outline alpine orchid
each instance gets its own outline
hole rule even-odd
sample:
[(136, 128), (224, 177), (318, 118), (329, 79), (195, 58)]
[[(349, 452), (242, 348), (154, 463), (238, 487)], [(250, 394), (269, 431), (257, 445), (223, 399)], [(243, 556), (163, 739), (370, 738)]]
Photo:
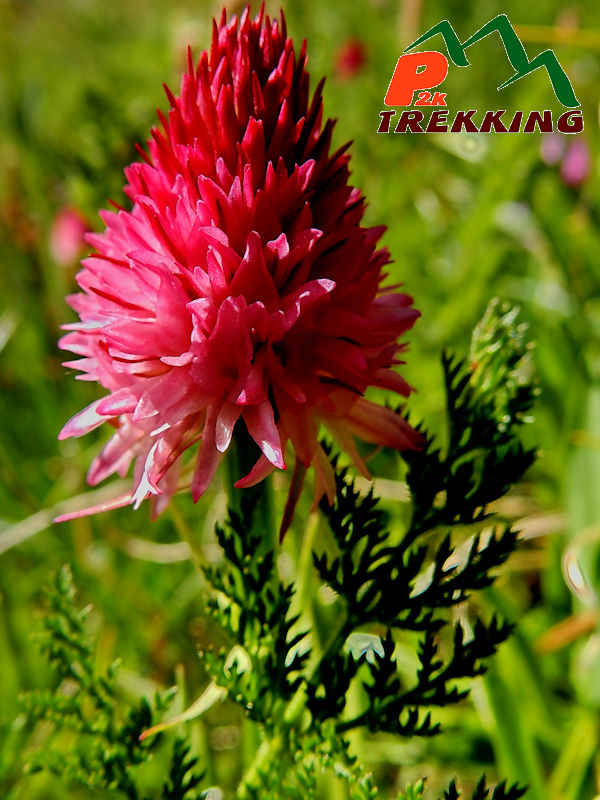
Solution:
[(353, 437), (401, 450), (419, 447), (419, 436), (400, 415), (365, 398), (367, 387), (382, 387), (406, 396), (411, 389), (394, 368), (404, 346), (397, 341), (419, 317), (409, 296), (383, 284), (389, 252), (376, 246), (384, 227), (361, 227), (365, 200), (349, 183), (347, 144), (330, 153), (333, 120), (323, 122), (322, 81), (310, 98), (305, 41), (297, 55), (284, 23), (260, 13), (252, 20), (247, 9), (240, 17), (214, 23), (211, 48), (194, 63), (190, 52), (178, 98), (165, 87), (171, 108), (166, 116), (159, 112), (162, 129), (153, 128), (148, 153), (139, 148), (142, 159), (125, 169), (132, 209), (101, 213), (106, 230), (86, 236), (94, 249), (76, 278), (82, 291), (67, 299), (82, 321), (69, 325), (59, 345), (82, 358), (65, 364), (81, 371), (80, 379), (99, 382), (109, 392), (69, 420), (59, 437), (81, 436), (108, 421), (116, 431), (90, 466), (88, 481), (92, 486), (115, 472), (123, 476), (134, 461), (133, 492), (86, 513), (155, 498), (155, 511), (160, 511), (180, 484), (181, 454), (198, 445), (190, 485), (195, 501), (203, 495), (232, 439), (236, 425), (244, 425), (261, 452), (249, 474), (239, 477), (236, 487), (252, 487), (275, 469), (286, 469), (286, 446), (295, 452), (295, 472), (283, 527), (288, 523), (307, 468), (314, 467), (316, 497), (335, 495), (334, 473), (317, 437), (323, 424), (364, 474), (368, 474)]

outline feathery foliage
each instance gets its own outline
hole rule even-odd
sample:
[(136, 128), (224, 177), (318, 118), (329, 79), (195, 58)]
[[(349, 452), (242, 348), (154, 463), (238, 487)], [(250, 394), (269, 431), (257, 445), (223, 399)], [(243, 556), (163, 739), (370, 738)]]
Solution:
[(308, 650), (299, 648), (305, 635), (304, 631), (291, 632), (298, 620), (298, 615), (289, 615), (294, 589), (293, 584), (283, 584), (277, 575), (274, 550), (268, 545), (269, 534), (254, 517), (260, 489), (248, 493), (242, 498), (240, 514), (230, 508), (227, 523), (215, 529), (226, 560), (218, 566), (204, 566), (204, 573), (217, 593), (207, 599), (207, 610), (237, 643), (238, 647), (229, 653), (224, 649), (217, 653), (210, 651), (204, 654), (205, 663), (217, 683), (227, 688), (230, 697), (243, 705), (251, 718), (271, 725), (276, 705), (290, 700), (302, 681), (300, 673), (309, 655)]
[[(526, 790), (522, 787), (514, 786), (507, 788), (505, 782), (498, 784), (492, 791), (487, 784), (484, 776), (482, 776), (474, 790), (471, 796), (471, 800), (517, 800), (524, 795)], [(423, 800), (423, 793), (425, 789), (425, 781), (421, 780), (411, 786), (407, 786), (405, 790), (399, 795), (398, 800)], [(461, 800), (464, 796), (459, 793), (455, 781), (452, 781), (447, 790), (445, 791), (441, 800)]]
[[(536, 396), (527, 365), (529, 347), (514, 311), (493, 303), (475, 333), (469, 361), (443, 356), (447, 409), (447, 445), (442, 449), (421, 424), (424, 448), (404, 455), (413, 512), (400, 539), (389, 536), (387, 517), (371, 491), (364, 497), (331, 452), (336, 476), (335, 503), (320, 503), (333, 537), (327, 552), (313, 553), (314, 569), (339, 598), (339, 627), (322, 651), (311, 650), (312, 637), (292, 607), (295, 587), (279, 577), (272, 534), (267, 525), (262, 487), (247, 491), (216, 532), (224, 556), (220, 563), (202, 567), (210, 587), (205, 608), (229, 636), (229, 647), (199, 654), (214, 682), (261, 729), (262, 743), (236, 794), (239, 799), (318, 798), (320, 773), (330, 771), (346, 782), (351, 799), (372, 800), (380, 795), (371, 774), (353, 756), (345, 733), (358, 727), (405, 736), (433, 737), (442, 730), (434, 709), (463, 701), (469, 690), (468, 680), (484, 673), (487, 661), (511, 632), (511, 625), (494, 617), (483, 619), (467, 604), (473, 593), (490, 586), (517, 544), (517, 533), (507, 524), (494, 524), (489, 505), (505, 493), (532, 463), (535, 453), (522, 445), (518, 435)], [(55, 693), (31, 695), (26, 702), (30, 714), (72, 727), (92, 743), (63, 759), (42, 753), (39, 763), (91, 788), (116, 788), (133, 800), (141, 796), (134, 780), (135, 766), (147, 759), (160, 737), (141, 743), (138, 736), (166, 706), (167, 698), (156, 697), (153, 706), (143, 700), (122, 721), (114, 686), (114, 666), (104, 675), (96, 675), (83, 627), (84, 613), (73, 611), (70, 573), (62, 571), (52, 598), (53, 616), (46, 618), (44, 647), (62, 682)], [(191, 798), (201, 779), (192, 773), (196, 762), (185, 743), (177, 740), (163, 798)], [(525, 790), (500, 784), (491, 793), (482, 778), (471, 800), (517, 800)], [(413, 673), (399, 669), (395, 654), (400, 638), (416, 641)], [(377, 645), (357, 656), (348, 637), (368, 631)], [(425, 787), (423, 781), (407, 788), (400, 800), (420, 800)], [(360, 707), (347, 705), (353, 686), (359, 689)], [(452, 782), (443, 800), (458, 800), (457, 786)], [(462, 606), (461, 622), (452, 621), (448, 610)], [(64, 692), (65, 681), (75, 689)]]
[[(469, 690), (456, 688), (455, 681), (484, 673), (484, 662), (509, 635), (511, 624), (474, 618), (469, 635), (460, 623), (454, 626), (451, 651), (441, 656), (437, 637), (448, 622), (442, 611), (465, 602), (473, 592), (491, 585), (495, 569), (503, 564), (515, 548), (517, 535), (509, 526), (496, 526), (484, 537), (480, 529), (489, 516), (488, 504), (502, 496), (533, 462), (534, 451), (524, 448), (517, 433), (534, 401), (535, 390), (526, 371), (529, 346), (525, 341), (525, 327), (516, 323), (516, 311), (493, 302), (474, 333), (470, 363), (442, 356), (447, 398), (448, 444), (444, 453), (421, 425), (425, 444), (421, 450), (403, 453), (413, 505), (410, 523), (399, 544), (390, 545), (384, 517), (372, 492), (362, 498), (344, 469), (337, 472), (337, 497), (333, 507), (324, 502), (321, 507), (328, 520), (340, 553), (334, 557), (315, 555), (315, 565), (320, 575), (346, 603), (346, 617), (338, 635), (332, 663), (317, 672), (311, 683), (310, 696), (315, 699), (319, 684), (329, 707), (312, 705), (312, 711), (336, 717), (344, 706), (338, 688), (348, 685), (357, 669), (340, 647), (354, 630), (375, 623), (388, 627), (382, 651), (368, 667), (370, 682), (363, 682), (369, 702), (362, 714), (338, 723), (340, 733), (363, 724), (373, 731), (383, 730), (408, 736), (430, 736), (440, 732), (427, 709), (461, 701)], [(395, 667), (393, 630), (420, 633), (415, 682), (405, 687)], [(475, 527), (465, 559), (459, 558), (454, 541), (467, 525)]]
[[(515, 785), (507, 788), (505, 781), (498, 784), (490, 794), (490, 789), (487, 785), (483, 775), (472, 794), (472, 800), (517, 800), (525, 794), (526, 789)], [(461, 796), (457, 790), (455, 782), (453, 780), (444, 794), (443, 800), (459, 800)]]
[[(40, 643), (59, 681), (55, 690), (33, 692), (22, 697), (22, 707), (32, 720), (49, 720), (58, 729), (73, 731), (73, 746), (59, 750), (50, 743), (35, 754), (27, 765), (29, 773), (46, 769), (95, 793), (107, 791), (116, 792), (130, 800), (150, 800), (138, 787), (136, 768), (148, 760), (161, 741), (160, 736), (141, 742), (140, 737), (168, 708), (175, 691), (156, 693), (151, 703), (145, 697), (128, 709), (124, 708), (115, 683), (119, 664), (115, 661), (103, 674), (95, 670), (93, 649), (86, 634), (85, 621), (90, 609), (77, 609), (75, 605), (75, 590), (70, 569), (65, 565), (59, 572), (49, 596), (51, 613), (44, 618), (44, 630), (39, 635)], [(181, 741), (175, 741), (169, 782), (165, 783), (161, 794), (153, 796), (165, 800), (199, 800), (204, 794), (191, 794), (202, 778), (191, 772), (197, 760), (188, 758), (188, 749)]]

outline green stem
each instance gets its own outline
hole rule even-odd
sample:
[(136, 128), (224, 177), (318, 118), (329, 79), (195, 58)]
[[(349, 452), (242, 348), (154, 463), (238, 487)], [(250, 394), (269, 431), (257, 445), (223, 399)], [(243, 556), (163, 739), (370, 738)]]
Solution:
[(201, 553), (197, 539), (193, 534), (188, 524), (181, 514), (174, 502), (170, 502), (168, 508), (177, 532), (182, 540), (186, 542), (190, 549), (193, 561), (202, 576), (202, 569), (205, 563), (204, 559)]
[[(280, 758), (287, 739), (287, 732), (300, 721), (306, 709), (306, 684), (303, 684), (297, 691), (286, 707), (283, 716), (283, 731), (271, 739), (264, 742), (259, 749), (254, 762), (244, 776), (238, 788), (237, 797), (241, 800), (245, 800), (253, 796), (253, 792), (260, 790), (263, 785), (263, 776), (279, 756)], [(346, 618), (345, 622), (329, 642), (323, 651), (321, 656), (310, 672), (308, 681), (313, 680), (321, 665), (331, 654), (340, 650), (352, 629), (351, 619)]]
[[(274, 763), (284, 758), (288, 745), (290, 730), (298, 725), (305, 714), (307, 701), (305, 681), (284, 708), (280, 730), (260, 745), (253, 760), (239, 784), (236, 795), (239, 800), (247, 800), (264, 788), (265, 780)], [(226, 474), (225, 485), (229, 507), (239, 513), (241, 506), (241, 490), (234, 488), (235, 482), (250, 469), (253, 455), (246, 431), (236, 431), (236, 436), (225, 463)], [(312, 600), (309, 595), (312, 545), (319, 525), (319, 519), (316, 514), (310, 521), (302, 545), (299, 560), (298, 594), (301, 612), (308, 607), (312, 610)], [(276, 530), (273, 508), (274, 504), (270, 481), (264, 481), (257, 490), (255, 517), (262, 525), (267, 539), (275, 543)], [(317, 674), (323, 661), (340, 650), (352, 629), (352, 623), (347, 617), (343, 624), (321, 651), (313, 667), (309, 671), (307, 680), (311, 681)], [(311, 628), (315, 628), (311, 613)]]
[(235, 511), (239, 513), (241, 509), (241, 495), (240, 490), (235, 488), (235, 483), (244, 473), (242, 472), (243, 466), (241, 462), (245, 460), (243, 456), (243, 444), (239, 442), (235, 436), (223, 461), (224, 483), (224, 488), (227, 500), (227, 508)]
[(318, 511), (311, 514), (306, 529), (302, 534), (298, 561), (296, 599), (298, 611), (302, 616), (302, 623), (307, 624), (311, 634), (312, 651), (319, 653), (323, 650), (316, 613), (315, 604), (315, 593), (312, 551), (314, 542), (321, 523), (321, 517)]
[[(269, 479), (263, 481), (256, 487), (249, 489), (240, 489), (235, 487), (235, 483), (249, 472), (257, 458), (256, 447), (243, 426), (237, 425), (231, 446), (224, 461), (224, 486), (227, 499), (227, 508), (239, 514), (242, 510), (242, 500), (245, 492), (252, 492), (254, 503), (253, 518), (255, 523), (263, 528), (265, 545), (269, 542), (272, 547), (275, 541), (275, 533), (272, 486)], [(260, 760), (265, 749), (266, 741), (260, 746), (260, 731), (256, 723), (245, 717), (243, 724), (243, 766), (248, 768), (246, 773), (254, 783), (258, 776), (257, 770), (262, 769)]]
[(235, 483), (249, 472), (253, 466), (260, 453), (243, 425), (236, 426), (232, 443), (223, 462), (225, 475), (224, 485), (228, 508), (238, 513), (241, 511), (242, 498), (252, 492), (255, 499), (254, 519), (261, 524), (265, 534), (265, 538), (274, 546), (276, 542), (274, 500), (271, 479), (264, 479), (258, 486), (247, 489), (240, 489), (235, 487)]

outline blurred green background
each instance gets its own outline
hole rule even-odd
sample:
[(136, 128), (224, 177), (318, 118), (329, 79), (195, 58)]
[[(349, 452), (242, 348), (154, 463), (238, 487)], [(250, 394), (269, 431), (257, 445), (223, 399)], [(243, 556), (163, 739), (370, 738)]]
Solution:
[[(405, 375), (418, 390), (409, 407), (440, 431), (444, 414), (439, 353), (445, 346), (465, 353), (473, 327), (494, 295), (518, 304), (536, 342), (534, 357), (542, 393), (527, 437), (541, 447), (538, 463), (498, 511), (507, 518), (520, 519), (525, 543), (483, 603), (518, 622), (517, 634), (501, 650), (486, 678), (476, 680), (470, 700), (442, 714), (446, 732), (433, 741), (403, 741), (385, 736), (356, 738), (355, 745), (390, 795), (408, 781), (427, 774), (432, 792), (457, 773), (467, 788), (483, 772), (530, 784), (530, 800), (590, 800), (600, 794), (600, 609), (600, 272), (598, 90), (600, 75), (600, 7), (594, 2), (478, 3), (453, 0), (361, 0), (352, 4), (291, 0), (283, 5), (296, 43), (307, 37), (312, 84), (326, 74), (326, 113), (339, 119), (336, 144), (353, 139), (353, 178), (368, 198), (367, 222), (389, 226), (385, 241), (393, 255), (392, 278), (403, 281), (423, 315), (412, 333)], [(211, 18), (221, 7), (182, 0), (0, 0), (0, 637), (0, 797), (33, 800), (84, 796), (48, 776), (22, 777), (23, 761), (52, 734), (51, 728), (30, 725), (18, 710), (18, 693), (53, 682), (31, 636), (44, 612), (43, 588), (66, 560), (72, 563), (83, 603), (94, 604), (90, 624), (97, 637), (100, 666), (122, 657), (121, 685), (125, 697), (178, 682), (180, 708), (195, 699), (208, 680), (195, 651), (221, 636), (202, 617), (202, 584), (179, 534), (197, 537), (207, 559), (219, 558), (211, 528), (223, 512), (224, 496), (218, 485), (196, 506), (183, 495), (151, 526), (147, 508), (117, 512), (58, 526), (49, 523), (64, 501), (85, 491), (85, 473), (104, 433), (58, 443), (56, 436), (65, 420), (99, 394), (96, 386), (72, 380), (56, 346), (60, 323), (73, 319), (63, 297), (74, 289), (80, 227), (102, 228), (96, 211), (112, 199), (122, 203), (123, 167), (135, 157), (134, 142), (145, 142), (158, 105), (165, 108), (162, 81), (176, 89), (187, 43), (197, 52), (209, 44)], [(449, 18), (463, 39), (501, 11), (515, 24), (530, 56), (552, 46), (584, 107), (585, 131), (579, 136), (544, 142), (542, 135), (377, 135), (378, 116), (396, 60), (405, 46), (441, 18)], [(497, 94), (511, 70), (495, 37), (470, 49), (471, 69), (451, 68), (445, 87), (450, 109), (561, 109), (542, 70)], [(189, 728), (212, 782), (230, 791), (251, 754), (253, 734), (234, 707), (224, 705)], [(396, 461), (382, 457), (379, 462), (388, 507), (397, 504)], [(302, 534), (297, 524), (281, 551), (280, 570), (292, 575)], [(314, 584), (309, 589), (317, 618), (326, 626), (331, 599)], [(343, 797), (337, 784), (326, 784), (323, 797)]]

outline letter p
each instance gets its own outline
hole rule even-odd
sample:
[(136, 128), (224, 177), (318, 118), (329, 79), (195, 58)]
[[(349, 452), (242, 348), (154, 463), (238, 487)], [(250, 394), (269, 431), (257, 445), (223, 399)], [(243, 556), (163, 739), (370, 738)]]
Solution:
[(402, 55), (398, 60), (383, 103), (388, 106), (411, 106), (414, 91), (436, 87), (445, 80), (448, 72), (448, 60), (440, 51), (426, 51)]

